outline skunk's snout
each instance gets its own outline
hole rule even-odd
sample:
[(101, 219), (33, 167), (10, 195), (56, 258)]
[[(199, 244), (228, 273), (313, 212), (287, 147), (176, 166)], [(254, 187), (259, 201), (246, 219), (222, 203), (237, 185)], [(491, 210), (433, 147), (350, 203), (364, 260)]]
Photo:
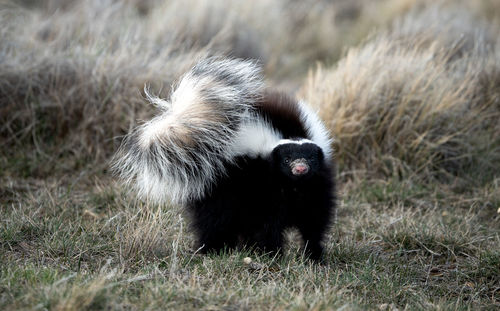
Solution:
[(306, 160), (302, 158), (301, 159), (297, 159), (291, 162), (291, 166), (292, 174), (296, 176), (301, 176), (307, 174), (309, 171), (309, 166)]

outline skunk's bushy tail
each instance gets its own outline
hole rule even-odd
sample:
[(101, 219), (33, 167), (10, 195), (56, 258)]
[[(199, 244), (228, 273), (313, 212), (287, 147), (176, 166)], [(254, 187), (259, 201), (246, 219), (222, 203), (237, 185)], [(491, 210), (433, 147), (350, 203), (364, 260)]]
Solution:
[(159, 107), (161, 113), (151, 120), (139, 126), (126, 137), (114, 158), (113, 169), (128, 183), (135, 186), (140, 196), (160, 203), (167, 200), (180, 204), (188, 200), (201, 198), (217, 176), (224, 174), (224, 162), (232, 160), (229, 147), (240, 126), (250, 115), (250, 110), (262, 94), (263, 84), (259, 68), (254, 62), (231, 59), (210, 58), (200, 62), (183, 76), (168, 101), (152, 96), (145, 90), (149, 101)]

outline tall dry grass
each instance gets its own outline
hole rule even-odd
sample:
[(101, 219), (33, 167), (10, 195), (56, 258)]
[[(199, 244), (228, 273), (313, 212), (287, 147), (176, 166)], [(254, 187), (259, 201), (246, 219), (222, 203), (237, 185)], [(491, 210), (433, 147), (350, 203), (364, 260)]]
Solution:
[(500, 161), (500, 128), (497, 121), (500, 115), (500, 32), (498, 27), (474, 18), (471, 12), (465, 9), (442, 5), (429, 7), (422, 11), (416, 9), (392, 25), (391, 29), (375, 36), (359, 47), (350, 49), (345, 57), (336, 66), (326, 69), (320, 66), (310, 75), (302, 91), (303, 97), (319, 110), (336, 140), (337, 157), (343, 169), (363, 170), (387, 175), (413, 173), (421, 173), (425, 176), (463, 176), (470, 173), (474, 176), (491, 177), (499, 174), (498, 165)]
[(103, 170), (120, 139), (138, 120), (145, 119), (152, 112), (140, 93), (145, 84), (150, 84), (154, 92), (167, 97), (172, 83), (198, 59), (213, 54), (228, 54), (238, 57), (258, 59), (262, 64), (273, 85), (279, 85), (287, 89), (296, 89), (310, 65), (319, 60), (332, 61), (338, 58), (345, 45), (355, 42), (370, 30), (370, 25), (383, 24), (381, 20), (369, 17), (379, 15), (375, 7), (395, 0), (380, 0), (375, 3), (364, 0), (331, 2), (319, 0), (297, 1), (290, 0), (226, 1), (182, 0), (168, 1), (153, 0), (143, 1), (69, 1), (53, 0), (16, 2), (7, 0), (0, 3), (0, 141), (3, 147), (0, 162), (7, 176), (43, 178), (50, 175), (86, 170)]
[[(328, 66), (341, 56), (348, 45), (355, 44), (375, 29), (389, 24), (397, 16), (412, 9), (426, 7), (432, 2), (427, 0), (327, 1), (318, 0), (298, 1), (205, 1), (199, 0), (177, 1), (73, 1), (46, 0), (42, 1), (1, 1), (0, 11), (0, 136), (5, 156), (0, 158), (1, 166), (14, 169), (9, 174), (42, 177), (57, 171), (71, 172), (89, 163), (102, 169), (117, 145), (119, 138), (138, 120), (146, 118), (151, 111), (142, 98), (141, 90), (145, 84), (151, 84), (153, 90), (163, 96), (168, 96), (171, 83), (197, 59), (208, 55), (226, 53), (234, 56), (261, 60), (271, 84), (291, 90), (296, 89), (308, 68), (320, 59)], [(338, 107), (330, 102), (342, 102), (335, 124), (345, 123), (352, 127), (351, 116), (357, 120), (361, 129), (369, 114), (359, 110), (360, 116), (345, 115), (345, 120), (340, 119), (349, 100), (322, 98), (330, 93), (341, 94), (349, 89), (363, 97), (358, 107), (364, 106), (363, 101), (399, 101), (397, 88), (421, 90), (418, 101), (439, 102), (447, 87), (440, 88), (442, 94), (422, 84), (415, 85), (426, 74), (439, 81), (431, 85), (455, 84), (455, 80), (480, 78), (481, 84), (461, 82), (466, 94), (451, 94), (466, 102), (477, 93), (495, 99), (496, 58), (496, 32), (476, 22), (470, 14), (463, 12), (454, 17), (436, 11), (424, 18), (411, 18), (395, 23), (394, 30), (374, 39), (363, 48), (352, 49), (336, 69), (317, 74), (316, 80), (305, 87), (308, 99), (323, 110), (327, 120)], [(430, 162), (442, 162), (444, 166), (453, 166), (448, 159), (467, 158), (469, 152), (453, 146), (460, 138), (456, 132), (453, 137), (445, 136), (447, 151), (434, 153)], [(460, 1), (479, 14), (495, 19), (495, 1), (472, 2)], [(364, 161), (354, 146), (362, 143), (358, 141), (342, 141), (351, 162)], [(413, 151), (424, 150), (422, 143), (407, 153), (418, 159), (417, 170), (426, 165), (427, 154)], [(419, 137), (424, 133), (436, 137), (440, 129), (416, 124)], [(360, 81), (342, 83), (338, 77), (330, 78), (334, 71)], [(348, 130), (336, 128), (334, 134), (353, 136), (348, 131), (363, 132), (358, 129)], [(393, 85), (390, 79), (395, 71), (404, 76)], [(405, 92), (409, 97), (400, 101), (411, 102), (411, 91)], [(451, 70), (448, 65), (451, 56), (455, 57)], [(462, 72), (466, 66), (473, 67), (468, 73)], [(380, 91), (396, 93), (387, 95), (379, 95)], [(416, 161), (406, 158), (403, 164)], [(381, 149), (398, 149), (392, 145)], [(452, 77), (441, 79), (441, 73)], [(392, 132), (399, 125), (391, 125)], [(479, 150), (474, 146), (469, 146), (470, 150)], [(405, 123), (408, 130), (413, 124)], [(459, 56), (466, 50), (466, 57)], [(366, 86), (372, 90), (365, 93)]]
[[(135, 120), (145, 114), (140, 91), (146, 83), (152, 83), (158, 91), (162, 86), (168, 91), (170, 83), (196, 59), (207, 53), (204, 49), (184, 45), (173, 30), (165, 37), (159, 32), (151, 31), (147, 19), (143, 19), (135, 8), (117, 2), (113, 4), (97, 1), (76, 2), (73, 9), (51, 11), (40, 8), (26, 8), (11, 4), (3, 4), (0, 13), (1, 28), (0, 65), (0, 133), (3, 145), (10, 149), (11, 154), (26, 146), (34, 146), (47, 162), (57, 166), (59, 158), (68, 156), (79, 161), (88, 158), (97, 163), (102, 163), (113, 150), (113, 137), (124, 133)], [(119, 27), (108, 21), (121, 21)], [(70, 169), (78, 168), (78, 163), (73, 163)], [(28, 175), (37, 175), (36, 171), (31, 170)]]

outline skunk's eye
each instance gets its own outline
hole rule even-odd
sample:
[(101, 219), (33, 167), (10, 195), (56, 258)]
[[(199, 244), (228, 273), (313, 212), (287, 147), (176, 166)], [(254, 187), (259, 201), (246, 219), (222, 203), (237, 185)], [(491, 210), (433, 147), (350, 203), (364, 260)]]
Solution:
[(284, 160), (284, 161), (286, 164), (290, 163), (290, 158), (289, 157), (285, 157)]

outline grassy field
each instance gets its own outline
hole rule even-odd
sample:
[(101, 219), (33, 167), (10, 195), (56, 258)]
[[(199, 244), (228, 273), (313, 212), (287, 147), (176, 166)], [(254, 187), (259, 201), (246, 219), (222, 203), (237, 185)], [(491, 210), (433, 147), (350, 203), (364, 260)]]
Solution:
[[(99, 1), (0, 1), (0, 310), (98, 310), (175, 309), (231, 310), (252, 309), (277, 310), (399, 310), (430, 309), (443, 310), (496, 309), (500, 308), (500, 86), (500, 4), (497, 0), (455, 1), (398, 0), (216, 1)], [(188, 221), (178, 206), (158, 206), (137, 200), (109, 172), (109, 162), (125, 132), (154, 113), (141, 94), (145, 83), (156, 93), (167, 98), (172, 83), (199, 58), (226, 53), (238, 57), (259, 59), (269, 83), (304, 99), (316, 108), (335, 138), (339, 200), (336, 221), (327, 238), (324, 262), (318, 265), (305, 260), (295, 231), (287, 233), (288, 247), (280, 259), (246, 250), (230, 251), (222, 255), (197, 255)]]

